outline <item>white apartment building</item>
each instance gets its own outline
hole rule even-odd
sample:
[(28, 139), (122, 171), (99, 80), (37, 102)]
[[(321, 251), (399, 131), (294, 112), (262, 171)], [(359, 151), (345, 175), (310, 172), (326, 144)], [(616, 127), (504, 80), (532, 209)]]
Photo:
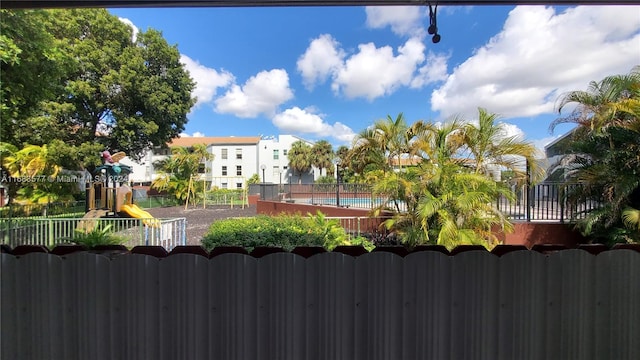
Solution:
[[(291, 135), (281, 135), (276, 138), (248, 137), (187, 137), (177, 138), (168, 144), (169, 148), (176, 146), (188, 147), (197, 144), (204, 144), (213, 156), (213, 160), (205, 162), (202, 168), (200, 179), (210, 181), (212, 187), (232, 189), (245, 187), (247, 179), (256, 174), (266, 183), (275, 183), (285, 184), (290, 181), (294, 183), (300, 182), (305, 183), (313, 182), (319, 173), (317, 169), (313, 168), (308, 173), (300, 174), (291, 172), (288, 161), (288, 152), (294, 142), (301, 140), (312, 146), (313, 142)], [(170, 149), (158, 149), (149, 152), (138, 162), (128, 158), (122, 159), (122, 163), (131, 167), (130, 182), (134, 184), (148, 184), (157, 177), (153, 164), (158, 161), (170, 156)]]

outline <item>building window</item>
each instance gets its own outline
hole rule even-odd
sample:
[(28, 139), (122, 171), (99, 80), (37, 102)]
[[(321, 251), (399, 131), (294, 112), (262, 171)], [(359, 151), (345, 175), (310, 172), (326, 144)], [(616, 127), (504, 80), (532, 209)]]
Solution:
[(274, 160), (278, 160), (279, 158), (279, 150), (275, 149), (273, 151), (273, 158)]
[(226, 189), (228, 188), (228, 183), (224, 182), (222, 183), (221, 184), (221, 188)]
[(200, 174), (204, 174), (205, 172), (205, 165), (204, 163), (200, 163), (198, 167), (198, 173)]
[(227, 176), (227, 166), (222, 166), (222, 176)]
[(238, 165), (237, 167), (236, 165), (236, 175), (238, 176), (242, 176), (242, 166)]
[(273, 166), (273, 175), (277, 177), (277, 175), (278, 177), (280, 173), (280, 169), (279, 166)]
[(241, 189), (243, 188), (243, 184), (241, 183), (236, 183), (236, 187), (237, 189)]
[(242, 158), (242, 150), (243, 149), (239, 148), (237, 149), (236, 150), (236, 159), (241, 160)]
[(221, 159), (226, 160), (228, 157), (228, 149), (224, 148), (222, 149), (221, 150)]
[(283, 155), (286, 157), (288, 154), (288, 150), (286, 149), (283, 150)]

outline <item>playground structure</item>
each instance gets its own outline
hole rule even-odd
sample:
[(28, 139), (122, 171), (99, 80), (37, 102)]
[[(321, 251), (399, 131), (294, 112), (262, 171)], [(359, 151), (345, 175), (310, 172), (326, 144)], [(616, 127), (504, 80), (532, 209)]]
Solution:
[[(158, 222), (152, 215), (133, 204), (132, 197), (132, 189), (125, 183), (131, 171), (130, 166), (119, 164), (119, 161), (126, 156), (124, 152), (119, 152), (111, 156), (107, 150), (102, 155), (104, 160), (104, 164), (96, 169), (90, 182), (87, 182), (86, 195), (86, 202), (84, 219), (129, 217), (142, 219), (145, 226), (158, 227)], [(81, 221), (78, 229), (88, 232), (92, 230), (96, 223), (95, 221)]]

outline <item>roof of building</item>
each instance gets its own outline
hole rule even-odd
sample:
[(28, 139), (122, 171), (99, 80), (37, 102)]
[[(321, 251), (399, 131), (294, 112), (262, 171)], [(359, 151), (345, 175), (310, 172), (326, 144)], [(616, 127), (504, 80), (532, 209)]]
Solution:
[(572, 137), (575, 133), (578, 127), (574, 127), (574, 128), (563, 134), (549, 143), (545, 147), (545, 153), (546, 157), (551, 157), (563, 153), (564, 149), (566, 146), (567, 142), (572, 140)]
[(184, 137), (174, 138), (171, 142), (167, 144), (170, 147), (174, 147), (178, 146), (187, 147), (193, 146), (197, 144), (210, 145), (231, 145), (238, 144), (236, 145), (245, 144), (257, 144), (261, 139), (258, 135), (253, 137)]

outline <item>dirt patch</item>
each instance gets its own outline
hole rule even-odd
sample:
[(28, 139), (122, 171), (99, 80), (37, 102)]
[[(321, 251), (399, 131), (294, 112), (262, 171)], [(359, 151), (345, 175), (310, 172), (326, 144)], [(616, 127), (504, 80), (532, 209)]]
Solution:
[(209, 206), (205, 209), (201, 208), (191, 207), (185, 210), (184, 206), (152, 208), (146, 210), (152, 215), (157, 218), (186, 218), (187, 224), (186, 236), (188, 245), (199, 245), (202, 238), (205, 234), (212, 223), (224, 219), (240, 217), (252, 217), (256, 215), (256, 209), (255, 204), (244, 208), (235, 206), (232, 208), (229, 206)]

